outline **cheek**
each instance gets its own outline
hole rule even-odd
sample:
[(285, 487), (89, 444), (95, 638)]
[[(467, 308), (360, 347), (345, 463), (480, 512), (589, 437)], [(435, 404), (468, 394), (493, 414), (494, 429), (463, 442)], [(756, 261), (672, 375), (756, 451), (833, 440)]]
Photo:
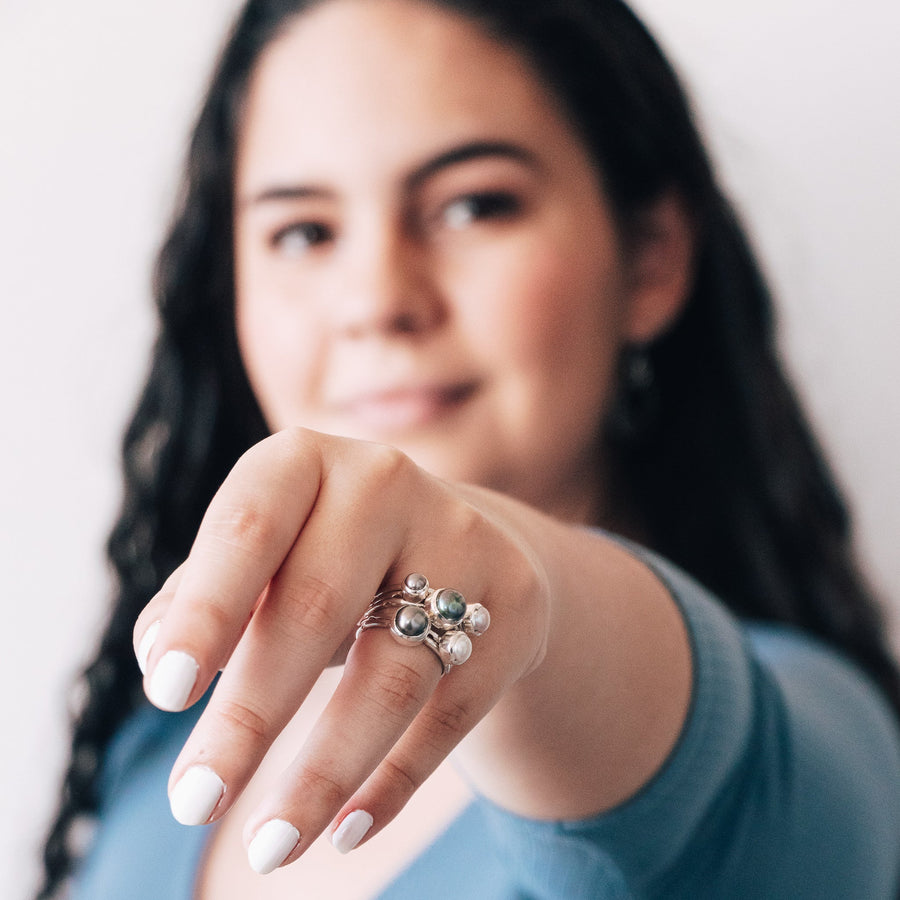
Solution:
[(594, 384), (608, 380), (620, 339), (624, 306), (620, 272), (616, 263), (609, 255), (589, 253), (583, 246), (583, 238), (579, 241), (529, 247), (519, 258), (519, 264), (507, 266), (504, 277), (493, 285), (493, 302), (484, 306), (494, 320), (489, 324), (493, 334), (503, 334), (505, 345), (520, 367), (531, 372), (533, 377), (554, 382), (564, 379), (572, 386)]
[(296, 313), (290, 315), (276, 302), (272, 302), (263, 297), (243, 295), (239, 290), (236, 305), (236, 329), (240, 353), (251, 386), (270, 427), (277, 430), (297, 421), (315, 380), (312, 328)]
[(276, 430), (301, 420), (317, 380), (319, 323), (313, 317), (311, 307), (304, 300), (304, 293), (285, 273), (274, 270), (262, 259), (250, 235), (242, 232), (239, 223), (236, 229), (235, 262), (235, 321), (239, 350), (251, 386), (270, 427)]

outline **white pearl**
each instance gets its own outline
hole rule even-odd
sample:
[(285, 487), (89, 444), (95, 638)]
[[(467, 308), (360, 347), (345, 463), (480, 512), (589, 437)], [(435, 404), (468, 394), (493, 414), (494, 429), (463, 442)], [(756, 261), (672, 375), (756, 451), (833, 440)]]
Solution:
[(460, 631), (447, 637), (443, 642), (443, 646), (447, 653), (451, 664), (454, 665), (460, 665), (470, 658), (472, 650), (472, 643), (469, 637)]
[(490, 614), (487, 609), (479, 605), (472, 610), (469, 620), (474, 634), (479, 635), (483, 634), (490, 627)]

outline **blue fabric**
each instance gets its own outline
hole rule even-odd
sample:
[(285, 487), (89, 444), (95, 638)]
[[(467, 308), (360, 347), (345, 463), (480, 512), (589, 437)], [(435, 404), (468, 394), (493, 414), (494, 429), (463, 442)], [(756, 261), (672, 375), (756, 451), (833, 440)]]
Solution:
[[(783, 627), (738, 624), (717, 602), (675, 568), (643, 552), (683, 610), (694, 652), (694, 682), (690, 714), (677, 746), (658, 775), (635, 796), (618, 808), (589, 820), (547, 823), (522, 819), (479, 799), (427, 850), (381, 894), (379, 900), (591, 900), (620, 898), (806, 900), (884, 900), (895, 897), (900, 883), (900, 738), (895, 718), (879, 693), (857, 669), (815, 641)], [(80, 872), (72, 899), (189, 900), (210, 830), (179, 826), (170, 815), (165, 791), (170, 768), (199, 713), (195, 710), (173, 716), (145, 706), (125, 724), (110, 749), (103, 774), (101, 820), (95, 843)], [(434, 872), (444, 867), (451, 846), (454, 880), (435, 879)]]

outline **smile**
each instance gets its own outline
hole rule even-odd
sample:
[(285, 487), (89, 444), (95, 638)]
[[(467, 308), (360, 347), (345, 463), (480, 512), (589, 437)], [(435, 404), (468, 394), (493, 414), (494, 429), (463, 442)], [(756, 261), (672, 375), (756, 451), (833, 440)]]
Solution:
[(460, 408), (476, 393), (478, 386), (474, 381), (458, 384), (437, 386), (426, 385), (375, 391), (360, 395), (337, 405), (338, 410), (343, 414), (355, 419), (358, 424), (377, 430), (390, 431), (418, 427), (434, 423)]

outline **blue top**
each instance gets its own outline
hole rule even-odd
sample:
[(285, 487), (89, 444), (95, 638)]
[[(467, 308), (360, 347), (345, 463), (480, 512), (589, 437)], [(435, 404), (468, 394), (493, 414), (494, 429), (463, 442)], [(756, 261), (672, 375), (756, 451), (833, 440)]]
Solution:
[[(642, 552), (641, 556), (665, 582), (683, 612), (692, 642), (695, 669), (691, 708), (680, 739), (660, 773), (634, 797), (608, 813), (582, 821), (539, 822), (520, 818), (477, 798), (419, 858), (379, 895), (379, 900), (582, 900), (604, 898), (724, 898), (885, 900), (896, 896), (900, 885), (900, 735), (895, 717), (877, 690), (859, 670), (816, 641), (785, 627), (740, 624), (692, 580), (670, 565)], [(170, 769), (199, 714), (199, 709), (171, 715), (145, 705), (125, 723), (108, 751), (101, 784), (102, 801), (98, 834), (78, 877), (72, 900), (190, 900), (209, 829), (180, 826), (170, 815), (166, 787)], [(434, 879), (434, 872), (446, 866), (448, 845), (456, 862), (453, 879)]]

